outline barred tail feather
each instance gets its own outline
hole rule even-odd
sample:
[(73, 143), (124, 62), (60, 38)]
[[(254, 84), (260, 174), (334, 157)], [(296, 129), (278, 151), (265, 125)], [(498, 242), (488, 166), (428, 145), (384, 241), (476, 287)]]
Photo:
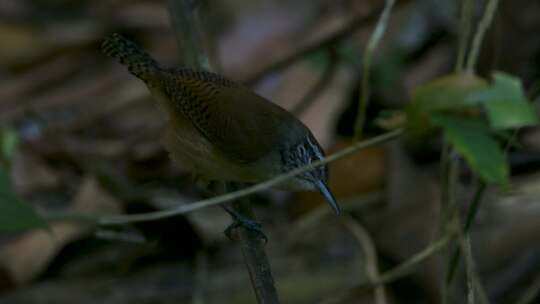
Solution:
[(149, 84), (156, 81), (156, 77), (160, 71), (160, 67), (154, 59), (133, 42), (116, 33), (106, 37), (102, 44), (102, 51), (107, 55), (118, 60), (122, 64), (126, 65), (132, 74)]

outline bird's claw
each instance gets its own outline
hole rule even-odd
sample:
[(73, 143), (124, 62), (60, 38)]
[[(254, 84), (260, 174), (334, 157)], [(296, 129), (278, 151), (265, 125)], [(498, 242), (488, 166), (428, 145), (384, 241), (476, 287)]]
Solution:
[(227, 227), (224, 233), (230, 240), (234, 240), (232, 232), (237, 228), (241, 227), (251, 232), (256, 233), (258, 237), (259, 237), (263, 240), (265, 244), (269, 241), (267, 237), (262, 230), (262, 227), (260, 223), (241, 214), (229, 208), (230, 207), (223, 206), (226, 211), (230, 214), (233, 219), (233, 223)]

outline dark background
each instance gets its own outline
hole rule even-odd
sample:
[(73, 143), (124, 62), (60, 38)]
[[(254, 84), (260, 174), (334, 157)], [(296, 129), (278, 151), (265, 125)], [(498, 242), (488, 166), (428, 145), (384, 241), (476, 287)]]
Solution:
[[(213, 195), (197, 186), (189, 172), (173, 164), (159, 142), (164, 122), (143, 83), (128, 73), (126, 69), (102, 54), (98, 46), (108, 33), (118, 32), (138, 42), (164, 66), (182, 66), (165, 1), (129, 1), (3, 0), (0, 4), (0, 127), (15, 130), (20, 142), (10, 170), (18, 193), (40, 211), (106, 214), (149, 212), (191, 202)], [(428, 146), (406, 150), (399, 140), (371, 148), (330, 165), (331, 187), (351, 217), (334, 217), (318, 193), (288, 193), (270, 189), (252, 196), (256, 214), (269, 238), (267, 249), (282, 303), (331, 303), (346, 291), (348, 296), (337, 303), (375, 303), (372, 288), (354, 288), (368, 279), (364, 266), (374, 261), (364, 254), (366, 243), (353, 229), (364, 226), (378, 254), (379, 272), (386, 272), (427, 246), (436, 237), (439, 204), (438, 147)], [(176, 217), (142, 224), (94, 229), (66, 222), (52, 223), (53, 236), (41, 230), (0, 236), (0, 303), (12, 304), (115, 303), (254, 303), (254, 297), (238, 244), (227, 240), (222, 232), (231, 220), (219, 207), (213, 207)], [(298, 114), (330, 154), (350, 144), (360, 84), (362, 52), (384, 1), (320, 0), (220, 0), (199, 8), (201, 35), (214, 67), (232, 79), (249, 84), (258, 93), (290, 110), (307, 101), (306, 110)], [(492, 303), (516, 303), (529, 287), (540, 282), (540, 129), (530, 127), (517, 133), (521, 147), (511, 151), (512, 190), (488, 189), (472, 231), (472, 245), (480, 277)], [(404, 107), (414, 87), (453, 70), (456, 53), (458, 23), (456, 1), (420, 0), (396, 2), (383, 42), (374, 55), (371, 83), (372, 92), (365, 137), (383, 132), (376, 118)], [(538, 108), (540, 81), (540, 3), (533, 0), (502, 1), (481, 50), (478, 72), (485, 77), (497, 69), (520, 77), (528, 94)], [(417, 266), (410, 275), (386, 285), (388, 303), (438, 303), (442, 278), (441, 256), (435, 256)], [(450, 292), (451, 303), (465, 303), (466, 289), (464, 271), (460, 270)], [(464, 212), (471, 199), (474, 183), (465, 169), (458, 201)], [(342, 39), (319, 43), (336, 32), (345, 32)], [(270, 65), (292, 55), (294, 59), (268, 71)], [(300, 51), (312, 45), (319, 46), (311, 52)], [(483, 8), (478, 4), (476, 22)], [(538, 296), (529, 303), (540, 303)]]

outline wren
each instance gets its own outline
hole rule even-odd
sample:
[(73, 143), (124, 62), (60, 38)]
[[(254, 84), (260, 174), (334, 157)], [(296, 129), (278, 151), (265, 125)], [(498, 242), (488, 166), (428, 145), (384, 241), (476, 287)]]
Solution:
[[(166, 128), (163, 138), (163, 144), (173, 160), (207, 180), (246, 183), (258, 183), (272, 178), (296, 168), (307, 165), (324, 157), (324, 152), (310, 130), (299, 120), (286, 110), (256, 94), (246, 87), (215, 73), (184, 68), (161, 68), (153, 58), (131, 41), (118, 34), (113, 34), (106, 38), (102, 45), (103, 52), (126, 66), (130, 73), (144, 81), (148, 88), (167, 118)], [(294, 177), (283, 183), (280, 188), (290, 190), (320, 191), (336, 213), (340, 214), (340, 208), (327, 185), (328, 175), (328, 167), (324, 165)]]

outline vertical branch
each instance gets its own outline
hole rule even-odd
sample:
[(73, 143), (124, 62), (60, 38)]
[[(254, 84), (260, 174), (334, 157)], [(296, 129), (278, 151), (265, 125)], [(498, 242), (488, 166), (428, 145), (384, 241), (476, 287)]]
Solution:
[(201, 32), (205, 33), (201, 37), (201, 43), (205, 46), (206, 54), (204, 65), (209, 67), (217, 73), (221, 73), (223, 69), (219, 54), (219, 42), (217, 32), (218, 32), (217, 28), (223, 26), (221, 19), (223, 13), (220, 6), (217, 1), (211, 0), (198, 0), (199, 2), (197, 13), (199, 28), (204, 30)]
[[(488, 0), (488, 2), (473, 38), (472, 45), (466, 60), (465, 57), (465, 52), (470, 33), (472, 10), (472, 0), (463, 0), (462, 5), (460, 21), (460, 28), (459, 47), (457, 55), (455, 71), (460, 73), (464, 70), (469, 73), (474, 73), (474, 71), (482, 41), (485, 34), (491, 23), (499, 1), (497, 0)], [(476, 275), (468, 236), (468, 232), (475, 216), (485, 188), (485, 184), (480, 184), (469, 210), (464, 230), (460, 227), (460, 245), (461, 251), (467, 254), (466, 267), (470, 285), (469, 288), (469, 302), (474, 302), (474, 290), (477, 289), (480, 294), (480, 300), (483, 302), (487, 301), (483, 290), (478, 282)], [(461, 226), (459, 219), (456, 215), (449, 212), (452, 207), (454, 199), (454, 193), (455, 177), (452, 169), (455, 165), (450, 158), (451, 151), (445, 139), (441, 163), (442, 167), (441, 192), (441, 227), (448, 227), (451, 217), (456, 219), (458, 226)], [(446, 275), (446, 279), (442, 287), (442, 303), (446, 303), (448, 290), (459, 261), (459, 255), (460, 251), (457, 248), (453, 255), (447, 253), (448, 263), (445, 269)]]
[(467, 45), (470, 35), (473, 7), (472, 0), (463, 0), (460, 15), (459, 41), (457, 57), (455, 69), (457, 73), (462, 72), (465, 67), (465, 54), (467, 49)]
[[(473, 278), (474, 274), (472, 270), (472, 267), (466, 267), (467, 272), (467, 303), (470, 304), (474, 304), (475, 302), (475, 283)], [(470, 253), (471, 251), (471, 247), (470, 240), (469, 238), (462, 235), (460, 237), (460, 247), (463, 253)]]
[(208, 67), (208, 60), (204, 48), (202, 36), (199, 25), (198, 18), (197, 0), (168, 0), (168, 5), (169, 15), (176, 39), (180, 58), (184, 59), (182, 65), (192, 68)]
[[(279, 303), (278, 295), (275, 288), (270, 265), (265, 251), (264, 246), (258, 233), (247, 229), (243, 227), (239, 227), (240, 229), (239, 234), (243, 256), (248, 269), (251, 281), (257, 300), (259, 304), (274, 304)], [(232, 204), (235, 211), (254, 220), (254, 214), (250, 203), (247, 198), (243, 198), (236, 201)]]
[[(185, 60), (183, 65), (193, 68), (198, 68), (205, 67), (210, 70), (212, 68), (208, 66), (210, 62), (208, 58), (209, 52), (205, 52), (204, 40), (200, 31), (199, 12), (200, 6), (204, 3), (199, 3), (195, 0), (168, 0), (168, 4), (171, 21), (174, 29), (181, 57)], [(265, 250), (259, 236), (254, 232), (240, 226), (239, 234), (241, 246), (245, 262), (249, 272), (252, 284), (258, 303), (271, 304), (279, 303), (276, 289), (275, 289), (271, 270)], [(233, 204), (233, 209), (239, 214), (253, 218), (254, 215), (249, 202), (248, 198), (239, 198)], [(234, 186), (231, 182), (230, 186)]]
[(447, 215), (448, 197), (449, 185), (449, 173), (448, 175), (450, 165), (449, 156), (451, 149), (446, 137), (443, 137), (443, 144), (441, 153), (440, 166), (440, 185), (441, 191), (440, 196), (439, 225), (438, 230), (440, 235), (442, 235), (445, 228), (446, 221)]
[[(486, 184), (480, 180), (477, 190), (475, 192), (472, 202), (469, 206), (463, 230), (464, 234), (468, 235), (471, 226), (475, 218), (484, 192), (486, 188)], [(457, 248), (454, 252), (449, 264), (449, 266), (446, 278), (446, 283), (447, 285), (451, 284), (453, 278), (456, 270), (459, 265), (460, 256), (460, 252)]]
[[(469, 205), (463, 229), (463, 234), (468, 237), (470, 230), (475, 219), (481, 203), (483, 195), (487, 187), (486, 183), (479, 179), (477, 188), (473, 197), (472, 201)], [(447, 285), (451, 284), (452, 280), (459, 265), (460, 255), (460, 251), (457, 247), (449, 263), (449, 270), (446, 277), (446, 283)], [(517, 134), (517, 130), (515, 130), (505, 146), (505, 154), (509, 154), (509, 150), (513, 143)]]
[[(469, 303), (473, 303), (490, 304), (478, 274), (472, 253), (472, 250), (469, 236), (464, 234), (460, 228), (460, 247), (462, 251), (465, 258), (466, 269), (467, 273), (468, 289), (468, 299)], [(478, 294), (477, 301), (475, 295)]]
[[(459, 165), (455, 158), (453, 149), (447, 144), (445, 144), (441, 160), (443, 168), (441, 183), (442, 190), (441, 191), (440, 222), (439, 231), (440, 237), (451, 233), (456, 227), (456, 192), (458, 183)], [(447, 303), (450, 284), (444, 281), (442, 281), (442, 303)], [(446, 251), (444, 253), (445, 260), (451, 260), (450, 252)], [(447, 273), (450, 271), (448, 266), (450, 262), (445, 265), (444, 272)]]
[[(353, 218), (350, 216), (344, 216), (344, 223), (353, 234), (362, 246), (364, 252), (366, 267), (366, 273), (371, 281), (373, 283), (378, 282), (381, 278), (378, 266), (378, 262), (376, 249), (370, 236), (364, 227)], [(386, 304), (388, 303), (385, 290), (384, 283), (375, 285), (375, 304)]]
[(467, 72), (471, 73), (474, 72), (475, 67), (483, 38), (487, 30), (491, 24), (492, 20), (497, 8), (499, 0), (489, 0), (483, 15), (478, 25), (467, 60), (466, 67)]
[(365, 122), (365, 115), (369, 99), (369, 78), (372, 55), (378, 45), (384, 34), (392, 8), (396, 0), (386, 0), (384, 9), (378, 21), (374, 30), (371, 35), (363, 57), (362, 82), (361, 82), (359, 106), (355, 124), (355, 139), (359, 139), (361, 136), (363, 126)]

